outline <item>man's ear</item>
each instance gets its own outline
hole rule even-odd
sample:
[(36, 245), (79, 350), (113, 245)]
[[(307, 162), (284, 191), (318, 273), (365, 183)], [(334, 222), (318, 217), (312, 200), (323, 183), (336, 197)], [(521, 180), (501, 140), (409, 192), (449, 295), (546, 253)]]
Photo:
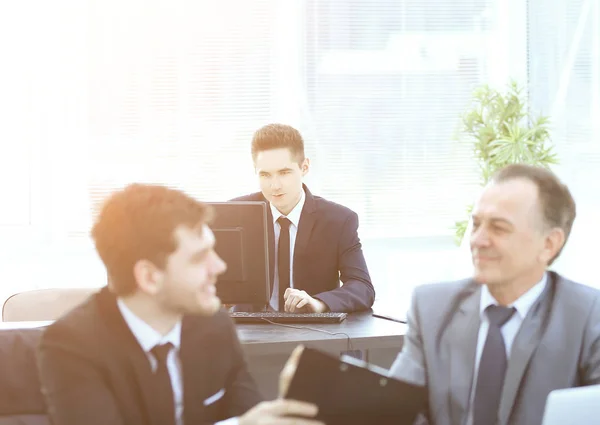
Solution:
[(540, 260), (544, 263), (549, 263), (551, 259), (555, 257), (563, 246), (565, 242), (565, 235), (563, 230), (557, 227), (550, 230), (545, 239), (544, 244), (544, 248), (540, 255)]
[(309, 158), (305, 158), (302, 162), (300, 167), (303, 176), (307, 174), (310, 168), (310, 162)]
[(143, 259), (138, 261), (134, 264), (133, 273), (139, 290), (145, 293), (152, 295), (156, 294), (160, 289), (163, 277), (163, 272), (155, 264), (148, 260)]

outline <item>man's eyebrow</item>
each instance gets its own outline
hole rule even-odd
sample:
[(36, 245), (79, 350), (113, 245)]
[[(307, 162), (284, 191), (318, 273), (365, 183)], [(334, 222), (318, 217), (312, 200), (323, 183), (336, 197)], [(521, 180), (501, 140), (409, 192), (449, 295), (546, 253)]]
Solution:
[(492, 218), (491, 221), (495, 223), (500, 223), (505, 224), (511, 227), (513, 226), (513, 224), (510, 220), (503, 218)]
[(211, 247), (204, 247), (194, 252), (190, 257), (193, 260), (199, 260), (201, 259), (209, 252), (210, 248)]
[[(279, 173), (285, 171), (290, 171), (293, 169), (289, 167), (285, 167), (274, 171), (274, 173)], [(263, 170), (259, 170), (258, 173), (261, 174), (271, 174), (271, 172)]]
[[(506, 224), (510, 226), (513, 226), (513, 224), (510, 220), (500, 217), (493, 217), (489, 219), (489, 220), (494, 223), (502, 223)], [(481, 220), (482, 218), (476, 215), (472, 215), (472, 219), (473, 221), (477, 220)]]

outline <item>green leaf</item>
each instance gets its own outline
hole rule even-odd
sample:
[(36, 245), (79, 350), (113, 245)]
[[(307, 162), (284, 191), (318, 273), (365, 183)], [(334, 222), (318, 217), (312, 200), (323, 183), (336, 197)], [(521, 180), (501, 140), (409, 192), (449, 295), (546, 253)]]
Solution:
[(456, 245), (459, 246), (461, 243), (466, 232), (468, 225), (468, 220), (461, 220), (463, 221), (459, 221), (455, 222), (455, 236), (454, 240)]
[[(470, 107), (461, 118), (462, 137), (458, 140), (468, 140), (472, 143), (473, 151), (481, 176), (481, 183), (485, 185), (497, 170), (511, 163), (525, 163), (545, 167), (558, 163), (558, 158), (551, 141), (549, 116), (540, 116), (534, 117), (531, 113), (529, 103), (522, 89), (515, 80), (511, 78), (504, 91), (493, 89), (486, 84), (475, 89)], [(457, 221), (455, 225), (455, 236), (461, 241), (468, 221)]]

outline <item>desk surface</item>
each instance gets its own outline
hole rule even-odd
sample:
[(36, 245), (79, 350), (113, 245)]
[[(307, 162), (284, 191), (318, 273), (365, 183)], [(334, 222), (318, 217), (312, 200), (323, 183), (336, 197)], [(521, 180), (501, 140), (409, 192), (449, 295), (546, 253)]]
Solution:
[[(342, 351), (350, 349), (393, 348), (399, 349), (402, 343), (402, 339), (406, 331), (406, 325), (396, 322), (379, 318), (373, 317), (370, 311), (350, 314), (341, 324), (322, 324), (278, 325), (266, 323), (262, 324), (240, 324), (236, 325), (238, 335), (246, 353), (250, 355), (281, 354), (289, 354), (297, 344), (317, 346), (323, 350)], [(46, 326), (52, 322), (0, 322), (0, 330), (32, 328), (40, 328)]]
[[(349, 314), (346, 320), (339, 324), (319, 324), (284, 326), (269, 324), (243, 324), (235, 325), (247, 359), (249, 369), (263, 395), (268, 398), (276, 398), (278, 391), (277, 386), (279, 374), (293, 349), (300, 343), (337, 355), (348, 350), (364, 350), (366, 360), (382, 367), (389, 368), (401, 347), (403, 337), (406, 331), (406, 325), (392, 321), (374, 317), (368, 312)], [(24, 344), (17, 344), (25, 350), (26, 355), (32, 356), (31, 349), (36, 343), (43, 328), (52, 322), (0, 322), (0, 330), (6, 338), (16, 338)], [(8, 344), (12, 353), (16, 353), (15, 348)], [(347, 344), (349, 336), (351, 343)], [(26, 332), (19, 332), (25, 328)]]
[(272, 324), (240, 324), (236, 326), (239, 338), (247, 355), (284, 354), (289, 354), (296, 345), (300, 344), (317, 346), (322, 350), (341, 351), (352, 349), (392, 348), (399, 350), (402, 344), (402, 340), (407, 328), (405, 324), (379, 318), (373, 317), (371, 311), (349, 314), (346, 320), (339, 324), (312, 324), (288, 325), (284, 326)]

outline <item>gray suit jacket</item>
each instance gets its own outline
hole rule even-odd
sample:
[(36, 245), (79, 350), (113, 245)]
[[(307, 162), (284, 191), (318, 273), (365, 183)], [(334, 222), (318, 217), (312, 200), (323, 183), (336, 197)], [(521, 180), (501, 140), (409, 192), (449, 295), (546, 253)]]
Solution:
[[(547, 396), (552, 390), (600, 383), (600, 291), (568, 280), (553, 272), (549, 272), (548, 284), (524, 320), (513, 344), (499, 411), (499, 425), (541, 425)], [(481, 286), (471, 280), (451, 283), (424, 285), (415, 290), (407, 321), (409, 328), (404, 340), (404, 347), (390, 370), (390, 375), (428, 387), (429, 405), (427, 414), (430, 425), (464, 425), (467, 419), (474, 368), (477, 339), (480, 322), (479, 306)]]

